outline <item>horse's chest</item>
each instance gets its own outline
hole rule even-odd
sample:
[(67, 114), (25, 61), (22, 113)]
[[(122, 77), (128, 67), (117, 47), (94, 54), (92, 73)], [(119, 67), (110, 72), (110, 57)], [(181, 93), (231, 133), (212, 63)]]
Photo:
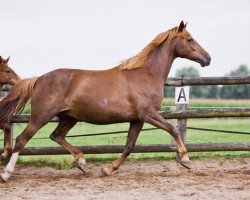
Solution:
[(157, 96), (152, 97), (151, 102), (151, 106), (155, 108), (157, 110), (159, 110), (160, 109), (163, 98), (164, 97), (159, 95)]
[(145, 99), (146, 101), (149, 105), (149, 106), (157, 108), (160, 108), (161, 103), (164, 97), (164, 94), (162, 89), (158, 89), (147, 93), (147, 95)]

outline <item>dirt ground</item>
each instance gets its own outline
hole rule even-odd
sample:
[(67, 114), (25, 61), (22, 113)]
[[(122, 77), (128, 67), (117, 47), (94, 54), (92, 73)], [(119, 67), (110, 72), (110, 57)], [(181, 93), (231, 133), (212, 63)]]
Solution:
[[(201, 159), (192, 160), (193, 170), (188, 170), (178, 165), (173, 161), (145, 160), (134, 160), (125, 162), (118, 171), (109, 177), (101, 177), (99, 172), (104, 163), (87, 163), (86, 169), (88, 173), (84, 175), (79, 169), (60, 170), (49, 167), (24, 167), (18, 166), (10, 179), (8, 183), (0, 183), (0, 200), (11, 199), (79, 199), (149, 199), (208, 199), (231, 199), (236, 200), (243, 199), (250, 200), (250, 158), (236, 158), (228, 160), (222, 158), (216, 159), (206, 159)], [(0, 167), (1, 171), (4, 168)]]

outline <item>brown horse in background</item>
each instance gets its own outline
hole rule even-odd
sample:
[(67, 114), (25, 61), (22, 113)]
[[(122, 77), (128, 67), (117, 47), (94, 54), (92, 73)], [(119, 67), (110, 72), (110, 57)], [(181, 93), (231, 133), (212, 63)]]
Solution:
[(179, 26), (165, 32), (161, 33), (137, 55), (125, 61), (118, 66), (108, 70), (97, 71), (70, 69), (58, 69), (43, 75), (37, 78), (23, 80), (16, 84), (5, 99), (0, 102), (0, 122), (6, 120), (11, 120), (23, 107), (30, 98), (31, 100), (31, 118), (27, 126), (24, 130), (16, 139), (16, 143), (10, 160), (1, 176), (3, 181), (7, 181), (12, 173), (19, 155), (28, 141), (34, 136), (37, 131), (51, 120), (56, 115), (59, 119), (59, 123), (57, 127), (51, 134), (51, 139), (59, 144), (71, 153), (75, 157), (78, 168), (84, 172), (85, 160), (81, 151), (74, 147), (64, 139), (69, 130), (79, 121), (83, 121), (95, 124), (106, 124), (126, 122), (130, 122), (130, 126), (126, 144), (124, 151), (120, 157), (111, 164), (102, 170), (104, 175), (111, 175), (114, 171), (118, 169), (127, 156), (132, 152), (137, 138), (145, 122), (151, 124), (168, 132), (172, 135), (176, 143), (179, 155), (181, 159), (180, 164), (189, 168), (189, 159), (186, 148), (180, 138), (176, 128), (164, 120), (158, 112), (163, 98), (163, 87), (173, 62), (177, 57), (186, 58), (200, 63), (203, 67), (210, 64), (210, 56), (192, 37), (186, 29), (186, 26), (182, 21)]
[[(8, 66), (9, 56), (7, 59), (3, 59), (0, 55), (0, 87), (2, 90), (3, 85), (7, 84), (10, 85), (14, 85), (21, 80), (19, 76)], [(1, 121), (0, 126), (0, 130), (1, 128), (4, 132), (5, 143), (4, 146), (4, 152), (1, 154), (0, 161), (4, 161), (5, 160), (11, 155), (12, 149), (12, 144), (10, 130), (11, 132), (10, 123), (8, 122)]]
[(19, 76), (8, 66), (8, 64), (10, 57), (6, 58), (8, 59), (3, 59), (0, 55), (0, 88), (2, 88), (2, 86), (6, 84), (13, 85), (14, 85), (21, 80)]

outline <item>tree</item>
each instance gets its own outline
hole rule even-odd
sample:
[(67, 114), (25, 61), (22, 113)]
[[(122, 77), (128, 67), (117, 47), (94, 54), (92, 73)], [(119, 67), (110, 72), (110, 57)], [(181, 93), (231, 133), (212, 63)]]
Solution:
[(193, 67), (184, 67), (182, 68), (177, 70), (176, 73), (176, 77), (183, 77), (181, 76), (186, 77), (200, 77), (199, 71), (195, 68)]
[[(217, 98), (219, 89), (218, 86), (190, 86), (190, 97), (195, 98)], [(176, 77), (200, 77), (200, 73), (199, 72), (196, 68), (192, 67), (184, 67), (182, 68), (177, 70), (176, 73)], [(174, 97), (174, 87), (165, 87), (164, 92), (165, 97)]]
[[(192, 67), (184, 67), (180, 69), (179, 68), (176, 72), (176, 75), (174, 76), (179, 77), (199, 77), (200, 75), (198, 70)], [(164, 88), (164, 96), (167, 97), (174, 97), (175, 88), (171, 86), (169, 86)], [(190, 96), (195, 96), (196, 98), (197, 94), (198, 96), (200, 92), (199, 88), (198, 90), (195, 88), (191, 87), (190, 90)]]
[(172, 86), (165, 86), (164, 89), (164, 97), (171, 98), (169, 97), (174, 97), (175, 93), (175, 88)]
[[(250, 98), (250, 89), (249, 85), (235, 85), (229, 86), (231, 85), (225, 85), (224, 87), (223, 85), (220, 91), (220, 97), (226, 99), (246, 99)], [(228, 76), (243, 76), (250, 75), (250, 71), (246, 65), (240, 65), (240, 67), (235, 70), (230, 72)]]
[(200, 87), (204, 87), (204, 90), (202, 90), (202, 97), (205, 98), (218, 98), (219, 96), (219, 87), (216, 85), (210, 85), (206, 86), (198, 86)]
[[(176, 77), (200, 77), (199, 71), (196, 68), (192, 67), (184, 67), (176, 71)], [(190, 97), (197, 98), (202, 96), (202, 88), (198, 86), (190, 86)]]

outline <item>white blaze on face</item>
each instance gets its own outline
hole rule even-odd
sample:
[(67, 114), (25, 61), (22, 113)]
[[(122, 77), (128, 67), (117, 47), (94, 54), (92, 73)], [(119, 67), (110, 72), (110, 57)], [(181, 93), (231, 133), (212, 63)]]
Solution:
[(15, 165), (17, 161), (19, 154), (19, 152), (15, 152), (17, 153), (13, 153), (9, 162), (4, 170), (4, 173), (1, 174), (1, 179), (2, 177), (3, 181), (7, 181), (14, 170)]

